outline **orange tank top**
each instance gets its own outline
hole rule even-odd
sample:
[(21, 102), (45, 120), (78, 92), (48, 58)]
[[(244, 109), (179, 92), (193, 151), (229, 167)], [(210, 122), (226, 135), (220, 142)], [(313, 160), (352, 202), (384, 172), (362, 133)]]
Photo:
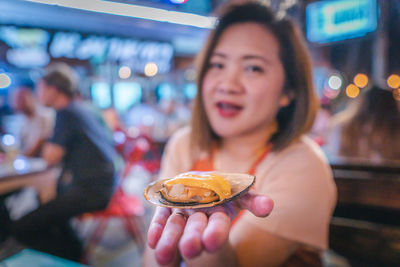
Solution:
[[(214, 171), (213, 158), (214, 153), (215, 155), (216, 148), (217, 147), (213, 146), (211, 151), (211, 155), (210, 156), (200, 160), (196, 161), (191, 169), (193, 171)], [(247, 172), (248, 174), (255, 175), (255, 172), (257, 167), (262, 160), (267, 156), (270, 151), (272, 146), (271, 145), (267, 145), (266, 147), (261, 150), (258, 154), (259, 154), (256, 159), (252, 164)], [(236, 217), (232, 222), (231, 226), (233, 226), (240, 217), (244, 214), (244, 210), (243, 210), (239, 212), (239, 213)]]
[[(320, 257), (319, 252), (305, 248), (301, 247), (295, 251), (288, 260), (279, 267), (322, 267), (322, 262)], [(193, 164), (192, 171), (214, 171), (213, 160), (213, 155), (216, 149), (213, 147), (211, 152), (211, 156), (197, 161)], [(270, 151), (272, 146), (268, 144), (260, 153), (249, 169), (247, 173), (253, 175), (255, 175), (256, 168), (263, 159), (267, 156)], [(231, 228), (240, 217), (244, 214), (244, 210), (242, 210), (231, 223)]]

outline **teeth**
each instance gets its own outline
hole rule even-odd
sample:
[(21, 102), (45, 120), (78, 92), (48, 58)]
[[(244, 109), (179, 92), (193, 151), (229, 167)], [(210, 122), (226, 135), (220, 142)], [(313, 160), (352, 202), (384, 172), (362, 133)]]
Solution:
[(219, 108), (224, 109), (228, 109), (226, 110), (233, 109), (237, 110), (241, 109), (241, 107), (236, 105), (225, 103), (219, 103), (217, 104)]

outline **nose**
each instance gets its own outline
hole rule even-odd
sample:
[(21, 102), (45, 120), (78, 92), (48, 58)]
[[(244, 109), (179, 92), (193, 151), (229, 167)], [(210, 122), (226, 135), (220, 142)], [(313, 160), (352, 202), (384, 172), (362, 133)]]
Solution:
[(243, 88), (241, 83), (241, 79), (240, 70), (239, 68), (235, 66), (231, 66), (231, 67), (225, 69), (221, 74), (219, 83), (217, 89), (218, 92), (230, 94), (238, 94), (242, 92)]

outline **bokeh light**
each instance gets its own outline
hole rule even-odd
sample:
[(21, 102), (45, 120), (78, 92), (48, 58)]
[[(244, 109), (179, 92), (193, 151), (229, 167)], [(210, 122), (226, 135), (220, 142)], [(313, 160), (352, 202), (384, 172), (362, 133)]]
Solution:
[(342, 81), (341, 77), (340, 77), (337, 75), (333, 75), (329, 77), (328, 82), (329, 87), (335, 90), (336, 90), (340, 89), (342, 85)]
[(335, 90), (331, 88), (328, 86), (323, 89), (323, 95), (329, 99), (335, 99), (339, 95), (341, 90)]
[(178, 4), (182, 4), (186, 2), (188, 0), (170, 0), (171, 3)]
[(184, 76), (187, 81), (194, 81), (196, 78), (196, 71), (193, 69), (188, 69), (184, 72)]
[(125, 143), (126, 139), (126, 135), (121, 131), (116, 131), (115, 133), (114, 131), (113, 138), (116, 143), (117, 144), (121, 144)]
[(29, 165), (29, 164), (26, 158), (22, 157), (19, 157), (14, 160), (13, 165), (14, 169), (19, 172), (19, 171), (23, 171), (27, 169), (28, 169)]
[(360, 90), (357, 86), (353, 84), (349, 84), (346, 88), (346, 95), (351, 98), (355, 98), (359, 95), (360, 91)]
[(122, 66), (119, 70), (118, 74), (121, 79), (126, 79), (130, 77), (131, 75), (131, 69), (127, 66)]
[(145, 65), (144, 72), (146, 76), (151, 77), (156, 75), (158, 71), (158, 67), (155, 63), (151, 62), (150, 62)]
[(395, 89), (400, 87), (400, 76), (395, 74), (393, 74), (389, 76), (387, 80), (387, 83), (389, 87)]
[(2, 143), (6, 146), (12, 146), (16, 144), (16, 139), (13, 135), (9, 134), (4, 134), (6, 135), (3, 135), (2, 139)]
[(11, 78), (5, 73), (0, 73), (0, 89), (3, 89), (8, 87), (9, 85), (10, 87), (11, 82)]
[(368, 80), (369, 80), (367, 75), (361, 73), (357, 74), (354, 78), (354, 83), (357, 87), (362, 88), (363, 88), (368, 84)]

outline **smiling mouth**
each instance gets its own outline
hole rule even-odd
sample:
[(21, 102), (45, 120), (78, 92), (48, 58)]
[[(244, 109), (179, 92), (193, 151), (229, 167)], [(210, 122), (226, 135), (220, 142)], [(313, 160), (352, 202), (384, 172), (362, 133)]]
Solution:
[(224, 117), (231, 117), (235, 116), (240, 113), (240, 112), (243, 108), (242, 106), (226, 102), (217, 102), (217, 104), (216, 105), (220, 115)]

